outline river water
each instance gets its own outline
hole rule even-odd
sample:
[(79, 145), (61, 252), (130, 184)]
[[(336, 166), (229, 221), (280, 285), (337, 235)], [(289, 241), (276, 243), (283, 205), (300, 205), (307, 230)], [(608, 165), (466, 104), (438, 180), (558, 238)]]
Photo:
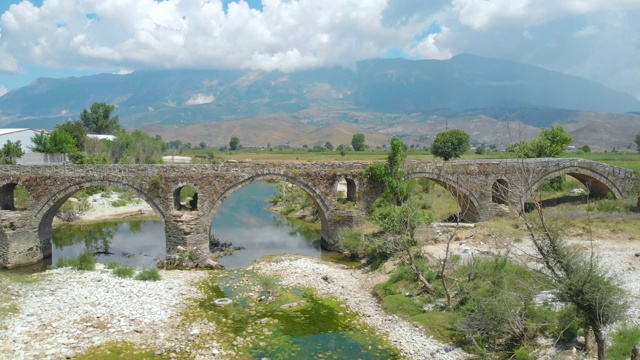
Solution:
[[(295, 224), (284, 217), (268, 210), (267, 207), (276, 190), (276, 185), (264, 183), (255, 183), (240, 189), (228, 197), (219, 209), (212, 226), (212, 232), (221, 241), (243, 249), (221, 259), (220, 262), (228, 268), (238, 268), (246, 266), (264, 255), (290, 253), (320, 257), (320, 232)], [(166, 254), (166, 240), (161, 223), (157, 220), (134, 220), (132, 221), (109, 221), (87, 224), (71, 224), (58, 227), (53, 231), (53, 248), (51, 262), (54, 266), (60, 257), (73, 258), (85, 251), (90, 251), (98, 255), (98, 262), (104, 263), (115, 262), (137, 267), (154, 267), (158, 259), (163, 259)]]

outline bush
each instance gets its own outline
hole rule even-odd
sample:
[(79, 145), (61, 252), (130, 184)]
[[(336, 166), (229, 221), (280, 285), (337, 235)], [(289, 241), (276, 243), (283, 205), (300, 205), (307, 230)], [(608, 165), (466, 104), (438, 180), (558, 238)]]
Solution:
[(135, 270), (133, 267), (124, 265), (119, 265), (113, 269), (113, 274), (116, 276), (120, 278), (132, 278), (135, 272)]
[(637, 325), (633, 326), (626, 325), (613, 333), (611, 346), (609, 348), (609, 358), (613, 360), (629, 359), (633, 348), (635, 346), (640, 344), (640, 326)]
[(143, 269), (135, 276), (135, 280), (148, 281), (156, 281), (161, 280), (161, 277), (157, 268), (150, 268), (148, 269)]
[(516, 349), (512, 358), (512, 359), (517, 360), (535, 360), (535, 358), (531, 353), (528, 347), (524, 346), (522, 346), (517, 349)]
[(127, 205), (127, 201), (125, 200), (119, 199), (111, 202), (111, 206), (116, 207), (122, 207)]
[(56, 267), (69, 267), (73, 268), (77, 270), (95, 270), (95, 268), (97, 261), (96, 257), (92, 253), (84, 252), (76, 258), (72, 258), (70, 259), (62, 257), (56, 262)]

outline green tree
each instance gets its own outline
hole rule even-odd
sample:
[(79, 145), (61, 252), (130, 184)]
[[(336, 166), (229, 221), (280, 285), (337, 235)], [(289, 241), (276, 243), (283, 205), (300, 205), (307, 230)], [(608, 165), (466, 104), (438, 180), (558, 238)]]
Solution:
[(407, 196), (407, 191), (404, 177), (404, 173), (401, 169), (401, 165), (405, 162), (406, 154), (403, 149), (403, 142), (399, 137), (395, 136), (390, 141), (390, 148), (386, 163), (376, 162), (370, 165), (365, 171), (365, 176), (372, 180), (382, 182), (385, 186), (385, 192), (393, 199), (393, 203), (397, 205), (406, 200)]
[(528, 158), (557, 157), (562, 154), (573, 140), (572, 136), (561, 126), (552, 126), (551, 128), (543, 130), (538, 137), (533, 139), (528, 142), (522, 142), (514, 145), (513, 149), (519, 157)]
[(453, 158), (458, 158), (463, 154), (470, 149), (470, 135), (463, 131), (458, 129), (448, 130), (437, 134), (431, 147), (431, 152), (434, 156), (439, 157), (447, 161)]
[(637, 151), (640, 152), (640, 132), (636, 135), (635, 140), (635, 142), (637, 146)]
[(590, 149), (589, 145), (585, 145), (583, 146), (578, 150), (581, 151), (583, 153), (591, 153), (591, 149)]
[(130, 134), (123, 130), (119, 130), (116, 138), (110, 146), (110, 156), (113, 163), (128, 164), (149, 164), (161, 162), (163, 142), (158, 140), (139, 130), (134, 131)]
[(354, 151), (364, 151), (366, 147), (365, 142), (365, 135), (363, 134), (354, 134), (351, 141), (352, 147)]
[(42, 132), (33, 136), (31, 140), (34, 146), (29, 148), (33, 151), (41, 153), (74, 153), (78, 151), (76, 141), (71, 135), (64, 131), (56, 129), (49, 134)]
[(115, 105), (111, 105), (104, 102), (96, 102), (91, 105), (89, 112), (87, 109), (83, 109), (80, 115), (80, 119), (87, 132), (95, 134), (111, 134), (120, 129), (119, 118), (118, 116), (111, 116), (115, 108)]
[(57, 125), (55, 129), (66, 133), (73, 137), (75, 141), (77, 149), (81, 151), (84, 147), (84, 143), (87, 137), (86, 129), (84, 127), (83, 123), (78, 120), (73, 121), (67, 121), (61, 125)]
[(23, 156), (24, 152), (21, 147), (21, 143), (20, 139), (15, 142), (8, 140), (3, 146), (0, 150), (0, 154), (2, 157), (2, 163), (7, 164), (15, 164), (15, 160)]
[(207, 146), (207, 144), (203, 141), (202, 140), (199, 144), (200, 149), (205, 149)]
[(333, 144), (329, 141), (328, 140), (325, 144), (325, 148), (332, 151), (334, 148)]
[(239, 149), (240, 145), (240, 139), (237, 137), (232, 137), (229, 143), (229, 146), (230, 150), (234, 151)]

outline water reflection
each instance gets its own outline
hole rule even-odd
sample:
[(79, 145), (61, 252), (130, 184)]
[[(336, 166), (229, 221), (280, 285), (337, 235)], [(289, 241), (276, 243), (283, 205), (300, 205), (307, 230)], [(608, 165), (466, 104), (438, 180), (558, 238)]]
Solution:
[(294, 223), (280, 215), (270, 211), (267, 207), (276, 190), (276, 185), (261, 183), (254, 183), (235, 192), (223, 203), (212, 224), (212, 231), (220, 242), (231, 242), (234, 246), (246, 248), (221, 259), (220, 263), (229, 268), (237, 268), (249, 265), (255, 260), (266, 255), (290, 253), (316, 257), (321, 257), (320, 240), (320, 233)]
[[(273, 254), (292, 253), (316, 257), (320, 257), (320, 232), (298, 224), (268, 210), (269, 201), (275, 192), (277, 186), (263, 183), (255, 183), (247, 186), (237, 191), (228, 198), (221, 207), (213, 223), (212, 228), (215, 235), (221, 242), (231, 242), (235, 246), (244, 247), (232, 255), (222, 258), (220, 262), (228, 268), (238, 268), (246, 266), (262, 256)], [(153, 267), (158, 259), (164, 259), (166, 255), (166, 239), (162, 225), (159, 220), (128, 220), (126, 221), (111, 221), (83, 224), (65, 224), (54, 229), (52, 237), (53, 248), (51, 262), (54, 266), (60, 257), (73, 258), (86, 251), (95, 253), (101, 263), (115, 262), (138, 267)]]
[(66, 224), (54, 229), (52, 237), (53, 248), (52, 255), (52, 262), (54, 266), (60, 257), (73, 258), (86, 251), (96, 254), (99, 262), (104, 263), (114, 262), (139, 267), (153, 267), (158, 259), (163, 259), (166, 255), (166, 239), (161, 223), (157, 220), (135, 220), (133, 221), (113, 221), (85, 224)]

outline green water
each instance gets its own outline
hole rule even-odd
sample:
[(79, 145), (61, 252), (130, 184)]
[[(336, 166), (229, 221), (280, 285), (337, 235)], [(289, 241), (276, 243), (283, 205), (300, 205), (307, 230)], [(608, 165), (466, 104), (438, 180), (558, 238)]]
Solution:
[[(328, 298), (319, 298), (312, 289), (296, 288), (286, 288), (269, 278), (262, 277), (252, 272), (243, 270), (231, 270), (210, 279), (202, 288), (208, 297), (198, 304), (206, 313), (209, 320), (214, 321), (220, 330), (217, 334), (223, 334), (223, 344), (249, 355), (253, 358), (286, 359), (391, 359), (400, 358), (398, 351), (382, 338), (372, 329), (358, 321), (356, 314), (351, 312), (339, 301)], [(233, 303), (225, 307), (217, 307), (211, 304), (213, 300), (222, 297), (233, 298)], [(302, 306), (287, 307), (286, 304), (300, 304), (300, 300), (305, 302)], [(264, 301), (259, 300), (267, 294), (272, 294)]]

